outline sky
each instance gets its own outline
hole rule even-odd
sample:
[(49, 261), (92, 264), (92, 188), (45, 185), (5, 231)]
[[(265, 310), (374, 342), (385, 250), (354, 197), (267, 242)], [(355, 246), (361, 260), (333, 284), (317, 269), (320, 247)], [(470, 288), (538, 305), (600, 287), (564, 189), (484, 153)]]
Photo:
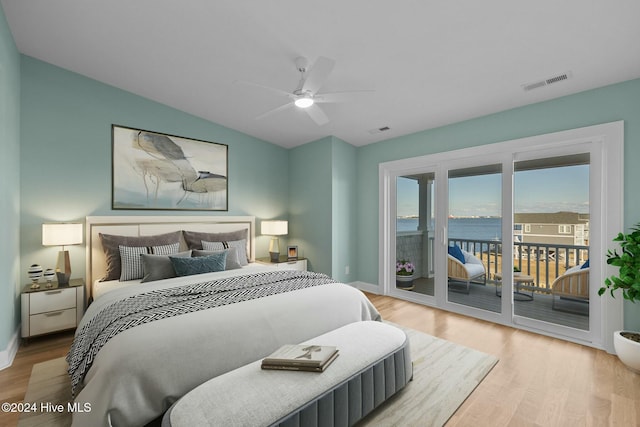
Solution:
[[(589, 213), (589, 165), (577, 165), (516, 172), (514, 178), (514, 200), (516, 213), (552, 212), (565, 211)], [(449, 214), (453, 216), (501, 216), (501, 192), (502, 174), (497, 174), (471, 176), (449, 179)], [(398, 179), (397, 186), (398, 208), (398, 216), (410, 216), (418, 214), (418, 186), (416, 180), (406, 179)]]

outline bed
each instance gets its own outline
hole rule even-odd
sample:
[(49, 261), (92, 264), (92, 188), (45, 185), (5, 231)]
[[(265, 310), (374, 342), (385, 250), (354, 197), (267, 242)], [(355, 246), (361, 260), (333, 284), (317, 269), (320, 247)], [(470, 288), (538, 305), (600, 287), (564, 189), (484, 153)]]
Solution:
[[(80, 323), (68, 359), (77, 408), (89, 403), (91, 411), (73, 413), (73, 426), (140, 426), (157, 419), (179, 398), (205, 381), (260, 359), (286, 343), (298, 343), (351, 323), (366, 320), (380, 320), (379, 314), (364, 295), (356, 289), (316, 273), (286, 271), (255, 263), (255, 221), (253, 217), (210, 216), (138, 217), (88, 217), (86, 224), (87, 248), (87, 294), (93, 299)], [(240, 268), (143, 282), (136, 280), (121, 283), (117, 281), (98, 282), (108, 269), (100, 234), (137, 237), (153, 236), (185, 230), (200, 233), (245, 233), (246, 264)], [(176, 305), (166, 306), (166, 300), (176, 301)], [(180, 251), (187, 246), (183, 235)], [(153, 305), (162, 300), (162, 306)]]

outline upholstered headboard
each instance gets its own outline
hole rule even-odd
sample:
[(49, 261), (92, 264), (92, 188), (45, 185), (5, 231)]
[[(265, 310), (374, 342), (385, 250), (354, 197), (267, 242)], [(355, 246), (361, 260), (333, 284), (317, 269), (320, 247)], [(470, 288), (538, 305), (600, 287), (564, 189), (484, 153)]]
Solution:
[[(247, 251), (250, 263), (255, 260), (255, 217), (251, 216), (201, 216), (92, 216), (86, 217), (86, 281), (88, 289), (87, 295), (91, 295), (91, 288), (94, 281), (103, 277), (106, 271), (106, 261), (99, 233), (128, 236), (147, 236), (183, 230), (201, 232), (214, 233), (246, 230), (247, 236)], [(185, 248), (187, 243), (182, 242)]]

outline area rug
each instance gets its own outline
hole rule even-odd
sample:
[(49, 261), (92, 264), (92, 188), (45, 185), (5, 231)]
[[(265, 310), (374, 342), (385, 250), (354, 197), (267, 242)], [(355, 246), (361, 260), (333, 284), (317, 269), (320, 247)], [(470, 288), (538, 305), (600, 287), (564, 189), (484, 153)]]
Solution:
[(413, 364), (413, 380), (395, 396), (388, 400), (358, 424), (358, 426), (418, 426), (423, 427), (444, 425), (460, 406), (498, 362), (498, 358), (430, 335), (389, 322), (385, 322), (404, 330), (410, 339), (411, 353)]
[[(21, 413), (18, 424), (19, 427), (51, 426), (56, 427), (71, 426), (71, 418), (67, 405), (71, 400), (70, 382), (67, 372), (67, 365), (65, 357), (59, 358), (36, 364), (33, 366), (26, 393), (24, 403), (31, 405), (36, 404), (35, 411)], [(62, 405), (62, 411), (60, 411), (60, 405)]]
[[(442, 426), (480, 383), (498, 361), (496, 357), (407, 328), (393, 324), (406, 332), (410, 340), (411, 351), (414, 373), (413, 380), (401, 391), (360, 422), (357, 426)], [(70, 385), (66, 370), (67, 366), (64, 358), (60, 358), (34, 365), (25, 398), (26, 403), (62, 405), (66, 408), (70, 398)], [(65, 427), (71, 425), (71, 416), (66, 410), (61, 413), (42, 411), (21, 414), (18, 427), (46, 426), (55, 427)]]

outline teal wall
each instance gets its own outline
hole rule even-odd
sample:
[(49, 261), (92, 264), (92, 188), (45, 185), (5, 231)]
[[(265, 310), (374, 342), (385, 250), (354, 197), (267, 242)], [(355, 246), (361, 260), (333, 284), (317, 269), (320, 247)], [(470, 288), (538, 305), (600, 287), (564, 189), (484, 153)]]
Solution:
[(289, 196), (290, 200), (289, 211), (289, 244), (298, 246), (300, 256), (307, 258), (308, 268), (313, 271), (328, 274), (332, 273), (331, 257), (332, 243), (331, 239), (332, 221), (331, 207), (332, 203), (332, 159), (332, 137), (328, 137), (289, 150)]
[[(46, 267), (55, 265), (58, 248), (41, 246), (41, 223), (49, 221), (65, 221), (81, 219), (88, 215), (141, 215), (155, 214), (177, 215), (178, 211), (111, 211), (111, 125), (115, 124), (225, 144), (229, 145), (229, 211), (220, 214), (237, 215), (255, 215), (257, 222), (266, 218), (287, 218), (288, 194), (288, 157), (285, 149), (90, 79), (29, 57), (22, 56), (21, 139), (21, 265), (22, 279), (26, 280), (26, 266), (36, 262)], [(70, 246), (73, 276), (85, 276), (85, 246)], [(259, 236), (257, 244), (257, 256), (267, 256), (268, 237)], [(211, 212), (185, 211), (186, 215), (210, 214)]]
[[(355, 163), (357, 151), (355, 147), (337, 138), (333, 138), (332, 145), (332, 234), (332, 277), (339, 281), (348, 283), (355, 280), (357, 268), (355, 254), (357, 250), (356, 241), (357, 237), (355, 196), (356, 192), (356, 176)], [(349, 274), (345, 273), (347, 265), (349, 269)]]
[[(299, 246), (300, 255), (308, 258), (309, 268), (317, 272), (325, 273), (342, 282), (351, 282), (355, 280), (356, 258), (356, 212), (355, 205), (356, 177), (355, 170), (356, 148), (336, 137), (327, 137), (320, 140), (291, 149), (289, 153), (290, 167), (290, 243)], [(346, 273), (347, 265), (350, 272)]]
[[(627, 228), (640, 221), (640, 197), (635, 183), (640, 182), (640, 169), (635, 165), (640, 157), (640, 79), (638, 79), (495, 114), (362, 147), (357, 151), (357, 196), (356, 205), (358, 221), (358, 281), (378, 285), (378, 164), (383, 162), (469, 147), (621, 120), (625, 120), (625, 160), (624, 217)], [(625, 327), (640, 331), (640, 304), (633, 305), (625, 302)]]
[(0, 185), (0, 253), (0, 351), (7, 349), (10, 340), (18, 325), (20, 313), (19, 308), (20, 281), (19, 268), (20, 260), (19, 256), (20, 248), (19, 232), (20, 226), (20, 194), (19, 190), (20, 170), (20, 58), (2, 8), (0, 7), (0, 167), (1, 174)]

